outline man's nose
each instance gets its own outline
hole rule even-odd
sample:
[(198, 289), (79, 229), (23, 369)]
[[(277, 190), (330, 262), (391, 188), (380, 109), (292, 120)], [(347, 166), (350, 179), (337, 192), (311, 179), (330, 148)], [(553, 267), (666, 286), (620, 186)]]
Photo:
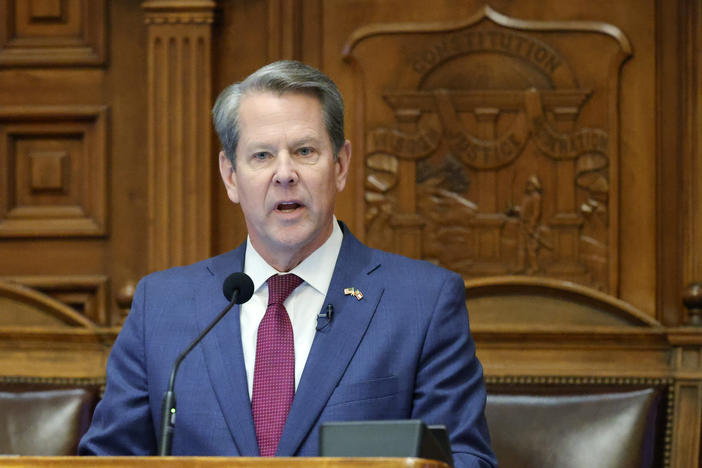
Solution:
[(274, 178), (276, 184), (283, 185), (289, 185), (294, 184), (298, 181), (299, 177), (297, 170), (296, 164), (289, 151), (281, 151), (278, 155), (276, 159), (275, 175)]

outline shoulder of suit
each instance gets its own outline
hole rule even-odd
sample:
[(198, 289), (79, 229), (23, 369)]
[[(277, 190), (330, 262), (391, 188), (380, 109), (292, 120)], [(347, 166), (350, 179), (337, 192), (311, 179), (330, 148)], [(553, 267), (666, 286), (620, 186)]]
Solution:
[[(358, 249), (366, 249), (367, 254), (367, 264), (371, 271), (376, 272), (391, 273), (394, 271), (405, 271), (424, 276), (425, 275), (437, 276), (443, 278), (458, 274), (453, 272), (428, 261), (414, 259), (401, 255), (373, 248), (364, 244), (354, 237), (346, 225), (341, 222), (342, 230), (345, 236), (350, 235), (350, 241), (353, 245), (354, 253), (362, 252)], [(358, 255), (364, 258), (366, 255)]]
[(237, 249), (212, 257), (187, 265), (174, 267), (150, 273), (143, 278), (142, 281), (151, 282), (169, 282), (186, 280), (190, 282), (197, 281), (198, 278), (209, 278), (213, 276), (214, 265), (219, 263), (224, 264), (236, 262), (240, 255), (243, 255), (243, 249), (241, 245)]
[(444, 283), (448, 281), (463, 281), (460, 275), (452, 271), (425, 260), (420, 260), (376, 249), (370, 249), (372, 252), (372, 264), (377, 264), (376, 268), (372, 270), (371, 275), (376, 274), (392, 277), (395, 283), (402, 283), (410, 287), (439, 287)]

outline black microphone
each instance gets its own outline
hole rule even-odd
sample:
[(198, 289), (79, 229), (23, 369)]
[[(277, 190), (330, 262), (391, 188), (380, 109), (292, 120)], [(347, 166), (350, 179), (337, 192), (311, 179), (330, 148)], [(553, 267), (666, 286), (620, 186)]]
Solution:
[(223, 294), (230, 302), (211, 323), (177, 358), (174, 363), (171, 374), (168, 388), (163, 398), (162, 406), (161, 431), (159, 445), (159, 456), (167, 456), (171, 454), (176, 412), (176, 404), (174, 388), (176, 373), (181, 362), (187, 355), (204, 337), (224, 316), (235, 304), (241, 304), (246, 302), (253, 296), (254, 286), (250, 277), (241, 271), (228, 275), (223, 284)]
[(324, 328), (331, 322), (333, 314), (333, 304), (327, 304), (324, 312), (320, 312), (317, 316), (316, 331), (320, 331)]

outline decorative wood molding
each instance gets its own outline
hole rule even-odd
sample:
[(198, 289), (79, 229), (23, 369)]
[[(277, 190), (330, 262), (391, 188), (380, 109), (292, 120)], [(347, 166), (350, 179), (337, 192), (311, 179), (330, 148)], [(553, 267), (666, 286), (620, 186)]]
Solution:
[(0, 361), (0, 374), (9, 376), (56, 377), (74, 378), (78, 377), (95, 378), (104, 378), (106, 362), (112, 345), (119, 331), (117, 328), (98, 328), (90, 330), (81, 328), (52, 330), (32, 328), (0, 327), (0, 354), (4, 357)]
[(105, 382), (104, 378), (69, 377), (43, 377), (21, 376), (4, 376), (0, 376), (0, 386), (10, 385), (45, 386), (49, 387), (58, 386), (96, 386), (104, 388)]
[[(0, 307), (3, 311), (0, 323), (0, 375), (44, 377), (104, 377), (105, 364), (110, 348), (119, 331), (118, 327), (97, 327), (94, 322), (70, 307), (43, 293), (14, 282), (0, 280)], [(50, 282), (44, 277), (45, 283)]]
[(702, 5), (696, 1), (681, 0), (673, 1), (657, 0), (656, 5), (656, 141), (656, 206), (657, 312), (662, 322), (669, 326), (686, 325), (698, 326), (701, 319), (697, 310), (685, 310), (684, 306), (696, 302), (694, 286), (702, 282), (702, 188), (699, 175), (702, 171), (702, 89), (699, 82), (702, 77), (702, 57), (699, 52), (702, 47)]
[(702, 283), (690, 283), (684, 291), (682, 301), (687, 309), (687, 315), (686, 324), (698, 327), (702, 326)]
[(629, 55), (633, 52), (630, 42), (626, 35), (617, 27), (608, 23), (589, 21), (545, 21), (523, 20), (504, 15), (487, 5), (480, 8), (469, 18), (455, 21), (434, 23), (405, 23), (371, 24), (360, 28), (353, 32), (343, 47), (342, 54), (346, 57), (350, 56), (353, 49), (359, 41), (378, 35), (415, 33), (448, 32), (460, 30), (471, 26), (486, 18), (490, 19), (495, 23), (511, 29), (530, 31), (569, 31), (594, 32), (609, 35), (619, 43), (624, 54)]
[(682, 166), (683, 209), (682, 250), (682, 285), (689, 285), (697, 283), (697, 312), (684, 318), (687, 323), (698, 326), (702, 324), (699, 296), (702, 279), (702, 181), (700, 176), (702, 172), (702, 54), (702, 4), (698, 1), (681, 2), (683, 8), (679, 42), (681, 46), (682, 84), (681, 88), (682, 94), (681, 102), (683, 115)]
[(485, 383), (489, 385), (512, 385), (516, 386), (527, 385), (560, 385), (579, 386), (584, 385), (607, 386), (670, 386), (674, 383), (674, 379), (670, 378), (628, 377), (606, 377), (592, 376), (588, 377), (578, 376), (558, 376), (516, 375), (512, 376), (504, 375), (498, 376), (485, 376)]
[(700, 446), (701, 432), (700, 421), (702, 417), (702, 385), (698, 382), (686, 383), (676, 383), (674, 410), (675, 417), (672, 431), (674, 436), (672, 441), (671, 454), (671, 466), (680, 468), (687, 467), (700, 466)]
[[(575, 282), (618, 296), (620, 285), (620, 107), (621, 67), (632, 55), (631, 42), (616, 25), (590, 21), (542, 21), (511, 18), (485, 5), (465, 20), (419, 23), (380, 23), (364, 25), (350, 34), (341, 53), (352, 64), (358, 89), (353, 107), (357, 117), (355, 152), (363, 154), (365, 165), (365, 240), (372, 246), (435, 262), (468, 278), (507, 275), (537, 275)], [(572, 51), (576, 44), (599, 56), (590, 69), (578, 62)], [(602, 38), (610, 45), (601, 48)]]
[[(652, 317), (628, 303), (603, 292), (574, 283), (550, 278), (515, 276), (501, 276), (485, 278), (465, 280), (466, 292), (468, 304), (481, 297), (493, 297), (498, 296), (506, 298), (515, 295), (523, 299), (527, 308), (536, 303), (543, 305), (546, 301), (551, 301), (555, 304), (561, 302), (565, 311), (567, 304), (573, 308), (580, 303), (592, 311), (587, 314), (593, 321), (592, 326), (605, 326), (605, 323), (595, 323), (598, 315), (616, 317), (624, 324), (640, 327), (648, 327), (652, 330), (662, 331), (662, 325)], [(563, 327), (573, 325), (565, 322), (566, 316), (559, 322), (557, 317), (552, 317), (548, 321), (559, 330), (566, 331)], [(526, 317), (523, 322), (526, 327), (532, 325)], [(495, 318), (494, 323), (499, 327), (501, 320)]]
[(0, 186), (4, 192), (0, 198), (0, 237), (85, 237), (102, 236), (107, 233), (107, 108), (103, 106), (56, 106), (50, 107), (9, 106), (0, 108)]
[(97, 326), (109, 326), (115, 324), (109, 315), (108, 300), (108, 278), (103, 275), (62, 275), (58, 276), (38, 275), (31, 276), (10, 276), (0, 277), (0, 280), (12, 281), (39, 291), (65, 304), (87, 318)]
[(141, 4), (145, 12), (148, 35), (148, 193), (149, 218), (148, 235), (149, 271), (190, 263), (204, 258), (210, 255), (212, 165), (217, 156), (212, 153), (210, 112), (212, 71), (211, 64), (211, 29), (216, 3), (212, 1), (160, 1), (152, 0)]
[[(16, 283), (4, 281), (0, 281), (0, 299), (3, 304), (3, 311), (5, 316), (16, 317), (20, 314), (25, 315), (33, 314), (32, 321), (37, 321), (46, 316), (46, 329), (65, 328), (82, 328), (91, 330), (95, 328), (94, 323), (68, 306), (52, 298), (32, 289)], [(10, 323), (4, 323), (3, 326), (13, 327), (17, 320), (10, 320)]]
[(145, 13), (145, 23), (149, 25), (154, 24), (212, 24), (214, 21), (214, 11), (216, 7), (216, 1), (212, 0), (147, 0), (142, 3), (142, 7)]
[(268, 29), (270, 33), (268, 43), (268, 62), (284, 59), (301, 59), (302, 35), (303, 28), (302, 19), (302, 11), (303, 5), (301, 0), (268, 0), (267, 4), (268, 14)]
[(107, 47), (106, 0), (66, 0), (50, 5), (42, 4), (35, 0), (0, 0), (0, 43), (0, 67), (15, 66), (99, 66), (105, 64)]

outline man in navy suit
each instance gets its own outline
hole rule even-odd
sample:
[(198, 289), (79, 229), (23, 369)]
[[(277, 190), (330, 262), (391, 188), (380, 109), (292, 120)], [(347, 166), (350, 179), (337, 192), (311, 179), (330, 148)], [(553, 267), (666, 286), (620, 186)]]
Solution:
[[(371, 249), (360, 243), (334, 215), (336, 194), (345, 187), (352, 147), (343, 132), (343, 101), (335, 84), (318, 70), (295, 61), (281, 61), (269, 65), (222, 92), (213, 108), (214, 124), (224, 147), (219, 157), (220, 172), (230, 200), (241, 205), (248, 232), (247, 241), (234, 251), (192, 265), (150, 274), (140, 282), (128, 317), (109, 357), (105, 394), (79, 447), (80, 454), (147, 455), (156, 453), (162, 399), (175, 358), (227, 304), (221, 292), (223, 280), (232, 272), (245, 271), (254, 281), (254, 296), (245, 304), (235, 307), (181, 364), (175, 388), (179, 403), (173, 443), (173, 455), (317, 456), (320, 424), (330, 421), (408, 419), (447, 425), (456, 467), (496, 467), (484, 414), (486, 396), (481, 368), (469, 330), (462, 277), (431, 264)], [(279, 283), (295, 283), (278, 299)], [(331, 320), (317, 316), (333, 310)]]

